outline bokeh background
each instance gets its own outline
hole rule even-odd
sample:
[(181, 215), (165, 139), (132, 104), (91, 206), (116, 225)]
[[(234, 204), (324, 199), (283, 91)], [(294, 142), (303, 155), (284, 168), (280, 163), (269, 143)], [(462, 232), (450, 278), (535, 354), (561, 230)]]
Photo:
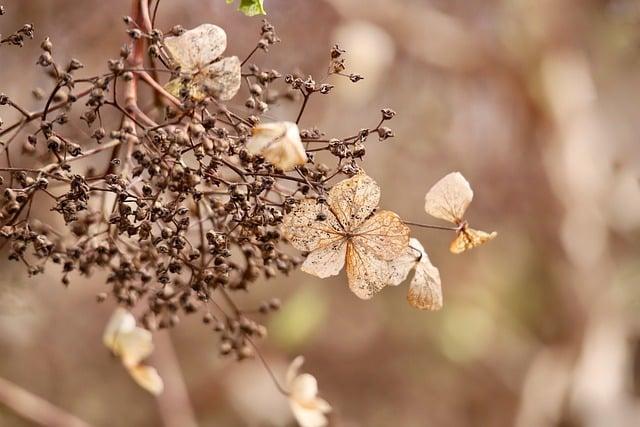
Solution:
[[(356, 85), (337, 79), (333, 96), (317, 98), (301, 123), (340, 137), (377, 123), (381, 107), (392, 107), (398, 114), (392, 123), (396, 138), (386, 143), (368, 140), (365, 168), (383, 187), (382, 205), (413, 221), (430, 222), (422, 208), (425, 191), (444, 174), (458, 169), (468, 178), (476, 192), (468, 217), (478, 228), (499, 231), (499, 238), (483, 247), (457, 257), (448, 253), (449, 233), (416, 229), (414, 235), (422, 241), (442, 275), (445, 304), (440, 313), (419, 312), (406, 304), (406, 285), (387, 289), (370, 302), (359, 301), (347, 288), (345, 276), (323, 281), (301, 273), (256, 284), (245, 306), (272, 295), (282, 297), (283, 309), (268, 319), (269, 337), (260, 348), (279, 375), (296, 354), (306, 355), (305, 369), (318, 377), (321, 394), (333, 405), (332, 426), (636, 426), (640, 421), (640, 9), (639, 1), (574, 0), (266, 0), (266, 8), (283, 42), (253, 59), (262, 66), (324, 77), (332, 43), (346, 48), (348, 70), (366, 76)], [(0, 260), (0, 376), (97, 426), (294, 426), (285, 400), (279, 396), (259, 361), (235, 362), (218, 357), (216, 337), (196, 316), (184, 319), (176, 330), (156, 334), (158, 348), (153, 359), (169, 388), (157, 402), (137, 386), (101, 344), (101, 330), (114, 307), (95, 303), (95, 294), (105, 289), (104, 277), (76, 281), (64, 289), (54, 271), (30, 280), (21, 265)], [(9, 14), (0, 18), (0, 32), (6, 34), (28, 21), (34, 23), (38, 35), (21, 50), (5, 46), (0, 52), (0, 90), (30, 106), (29, 88), (51, 84), (34, 66), (40, 40), (50, 35), (58, 58), (80, 58), (90, 76), (104, 69), (107, 58), (116, 57), (125, 37), (121, 16), (130, 13), (128, 0), (3, 0)], [(177, 22), (188, 28), (208, 21), (223, 26), (229, 35), (228, 53), (243, 57), (255, 46), (261, 18), (246, 18), (222, 0), (161, 1), (158, 23), (165, 30)], [(31, 426), (0, 404), (0, 426)], [(292, 119), (298, 106), (286, 104), (267, 113), (274, 119)], [(240, 94), (231, 105), (241, 110), (244, 99)]]

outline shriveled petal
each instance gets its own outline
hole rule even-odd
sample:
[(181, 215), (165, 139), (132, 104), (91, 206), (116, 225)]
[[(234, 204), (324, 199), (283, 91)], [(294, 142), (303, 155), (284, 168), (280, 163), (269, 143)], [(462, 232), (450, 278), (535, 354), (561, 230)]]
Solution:
[(418, 240), (414, 238), (410, 238), (409, 245), (403, 254), (397, 258), (390, 261), (388, 261), (388, 280), (387, 278), (388, 285), (396, 286), (402, 283), (407, 277), (411, 271), (418, 263), (421, 256), (422, 246)]
[(153, 350), (152, 334), (148, 330), (138, 327), (136, 327), (130, 332), (119, 334), (116, 340), (114, 351), (121, 359), (124, 365), (130, 367), (137, 365), (151, 354)]
[(295, 123), (289, 122), (277, 122), (258, 125), (253, 129), (252, 136), (248, 141), (246, 147), (251, 154), (260, 154), (264, 156), (266, 160), (282, 170), (287, 171), (294, 169), (297, 166), (305, 164), (307, 160), (306, 152), (302, 144), (298, 127)]
[(356, 237), (353, 238), (353, 242), (356, 246), (363, 247), (377, 257), (383, 260), (389, 261), (397, 258), (403, 254), (408, 246), (410, 237), (410, 230), (408, 226), (404, 224), (396, 213), (389, 211), (380, 211), (365, 222), (355, 230)]
[(125, 309), (120, 307), (115, 310), (107, 324), (107, 325), (103, 334), (103, 342), (106, 347), (113, 351), (115, 351), (116, 342), (119, 336), (130, 332), (135, 329), (136, 321), (134, 316)]
[(318, 248), (310, 253), (302, 265), (301, 270), (305, 272), (321, 278), (325, 278), (336, 275), (342, 270), (345, 262), (347, 244), (346, 239), (342, 238), (333, 242), (326, 246)]
[(460, 172), (454, 172), (447, 175), (437, 182), (427, 193), (425, 197), (425, 210), (429, 215), (457, 224), (461, 222), (464, 216), (466, 210), (473, 198), (473, 192), (468, 182)]
[(285, 379), (287, 388), (290, 390), (293, 386), (294, 381), (299, 374), (299, 371), (304, 362), (304, 356), (300, 355), (295, 358), (288, 367)]
[(240, 88), (241, 82), (241, 63), (238, 57), (237, 56), (226, 57), (206, 67), (202, 75), (202, 80), (200, 80), (200, 75), (194, 79), (198, 84), (192, 96), (198, 100), (202, 100), (208, 95), (212, 96), (216, 99), (224, 101), (232, 99), (236, 94)]
[(427, 254), (421, 244), (416, 240), (412, 238), (411, 246), (416, 248), (420, 253), (420, 259), (416, 266), (414, 276), (410, 284), (407, 298), (410, 305), (418, 309), (433, 310), (438, 310), (442, 308), (443, 304), (443, 297), (441, 287), (441, 281), (439, 271), (431, 262)]
[(337, 184), (329, 191), (327, 201), (329, 206), (345, 229), (349, 231), (355, 230), (374, 210), (378, 205), (380, 198), (380, 189), (376, 182), (370, 177), (362, 172), (350, 178), (342, 181)]
[(318, 386), (316, 378), (313, 375), (306, 373), (296, 376), (292, 383), (289, 391), (291, 395), (291, 398), (302, 404), (311, 402), (316, 396), (318, 392)]
[[(285, 215), (282, 227), (284, 235), (296, 249), (304, 251), (313, 251), (319, 248), (323, 248), (328, 246), (343, 238), (341, 227), (336, 218), (326, 206), (318, 203), (313, 199), (304, 199), (292, 211)], [(322, 213), (327, 216), (325, 220), (319, 221), (317, 216)]]
[(187, 31), (179, 36), (165, 38), (164, 43), (174, 61), (185, 71), (192, 71), (202, 67), (212, 62), (222, 55), (226, 48), (227, 44), (227, 37), (225, 31), (221, 28), (215, 25), (209, 24), (204, 24)]
[(389, 262), (379, 258), (364, 246), (359, 246), (351, 242), (347, 245), (346, 268), (349, 286), (352, 292), (361, 299), (370, 299), (382, 289), (389, 284)]
[(490, 233), (466, 227), (460, 231), (450, 246), (450, 251), (455, 254), (459, 254), (465, 251), (481, 245), (493, 239), (498, 235), (496, 231)]
[(323, 427), (328, 425), (328, 419), (324, 412), (314, 405), (310, 406), (303, 405), (293, 400), (290, 400), (290, 406), (296, 420), (301, 427)]
[(145, 365), (138, 365), (128, 368), (128, 370), (133, 379), (143, 388), (154, 395), (159, 395), (164, 390), (164, 384), (162, 379), (155, 368)]

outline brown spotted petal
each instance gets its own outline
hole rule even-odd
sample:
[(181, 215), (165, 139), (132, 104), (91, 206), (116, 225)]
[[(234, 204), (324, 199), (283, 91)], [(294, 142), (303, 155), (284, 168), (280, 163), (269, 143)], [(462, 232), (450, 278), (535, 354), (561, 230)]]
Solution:
[(402, 255), (408, 246), (409, 242), (410, 229), (401, 220), (398, 215), (390, 211), (380, 211), (366, 221), (353, 232), (357, 235), (353, 239), (355, 246), (362, 246), (381, 260), (390, 261)]
[[(328, 246), (343, 238), (341, 231), (341, 227), (336, 218), (329, 210), (326, 205), (320, 204), (314, 199), (305, 199), (289, 213), (284, 217), (283, 224), (283, 232), (285, 236), (296, 249), (303, 251), (311, 251)], [(317, 220), (320, 213), (326, 215), (326, 219), (322, 221)]]
[(193, 71), (203, 67), (219, 58), (225, 50), (227, 45), (227, 37), (225, 31), (221, 28), (215, 25), (209, 24), (203, 24), (185, 32), (179, 36), (165, 38), (164, 43), (172, 58), (183, 71)]
[(378, 205), (380, 198), (380, 189), (376, 182), (370, 177), (363, 173), (359, 173), (351, 178), (342, 181), (337, 184), (329, 191), (327, 202), (334, 214), (345, 229), (351, 231), (358, 227), (374, 210)]

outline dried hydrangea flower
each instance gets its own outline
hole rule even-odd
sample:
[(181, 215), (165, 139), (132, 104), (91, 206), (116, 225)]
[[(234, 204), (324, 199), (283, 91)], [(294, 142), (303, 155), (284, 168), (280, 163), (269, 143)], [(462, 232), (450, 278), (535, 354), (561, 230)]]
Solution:
[(144, 389), (155, 395), (160, 394), (164, 388), (162, 379), (154, 368), (140, 363), (153, 352), (152, 334), (147, 330), (136, 326), (136, 321), (132, 314), (122, 308), (118, 308), (113, 314), (106, 327), (103, 336), (103, 342), (105, 346), (111, 350), (113, 354), (119, 357), (125, 367), (136, 382)]
[(216, 25), (208, 24), (203, 24), (176, 37), (168, 37), (164, 39), (164, 44), (174, 62), (180, 66), (181, 76), (172, 80), (164, 88), (176, 97), (180, 97), (182, 91), (186, 90), (189, 95), (196, 100), (201, 101), (209, 94), (223, 101), (233, 98), (240, 88), (241, 80), (241, 61), (235, 56), (221, 58), (222, 53), (226, 50), (227, 40), (225, 31)]
[(326, 414), (328, 414), (332, 409), (328, 402), (317, 396), (318, 392), (318, 385), (315, 377), (307, 373), (300, 374), (299, 371), (304, 361), (304, 356), (298, 356), (292, 362), (288, 369), (286, 376), (286, 385), (289, 392), (289, 403), (293, 413), (297, 421), (301, 427), (319, 427), (326, 426), (328, 422)]
[(311, 199), (305, 199), (291, 212), (284, 217), (283, 226), (285, 236), (296, 249), (310, 252), (302, 266), (302, 270), (318, 277), (323, 278), (338, 274), (346, 262), (346, 269), (350, 288), (359, 298), (369, 299), (387, 285), (392, 274), (389, 261), (393, 260), (404, 253), (409, 243), (409, 229), (394, 212), (382, 211), (373, 214), (380, 200), (380, 189), (372, 178), (361, 172), (353, 177), (340, 182), (329, 191), (326, 205)]
[(252, 155), (261, 154), (266, 160), (280, 169), (287, 171), (291, 170), (298, 166), (305, 164), (307, 160), (306, 152), (302, 144), (298, 127), (294, 122), (279, 122), (260, 124), (254, 127), (252, 131), (252, 135), (245, 146)]
[(450, 251), (455, 254), (458, 254), (478, 246), (496, 237), (496, 232), (489, 233), (470, 228), (464, 218), (464, 214), (473, 197), (473, 192), (468, 182), (460, 172), (454, 172), (447, 175), (436, 183), (428, 192), (425, 197), (425, 211), (430, 215), (453, 223), (458, 227), (456, 239), (450, 244)]

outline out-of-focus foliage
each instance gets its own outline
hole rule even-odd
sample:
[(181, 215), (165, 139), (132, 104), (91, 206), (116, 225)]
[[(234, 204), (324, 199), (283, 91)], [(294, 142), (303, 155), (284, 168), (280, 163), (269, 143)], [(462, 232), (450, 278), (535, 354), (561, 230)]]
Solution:
[[(248, 16), (262, 15), (266, 15), (266, 12), (264, 8), (264, 0), (239, 0), (240, 2), (238, 8), (238, 10), (242, 12)], [(225, 0), (230, 4), (234, 2), (234, 0)]]

